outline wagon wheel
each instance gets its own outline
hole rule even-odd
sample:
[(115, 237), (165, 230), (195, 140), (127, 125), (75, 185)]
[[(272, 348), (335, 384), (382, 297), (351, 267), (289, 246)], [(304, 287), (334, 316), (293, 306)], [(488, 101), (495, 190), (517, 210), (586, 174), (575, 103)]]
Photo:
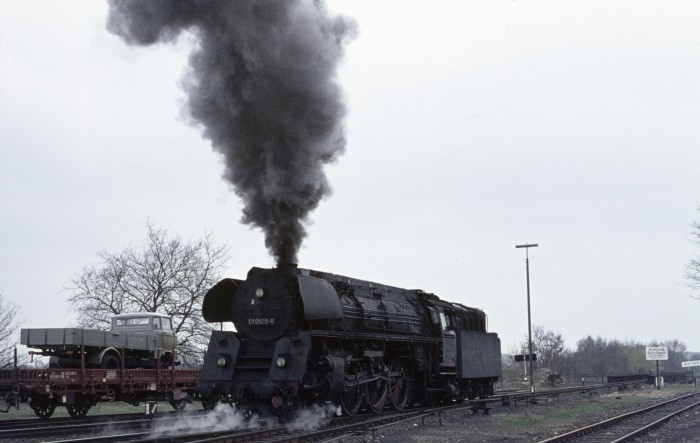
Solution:
[(388, 394), (388, 383), (386, 379), (380, 378), (365, 385), (366, 393), (366, 401), (367, 405), (372, 412), (377, 413), (382, 411), (386, 402)]
[(346, 415), (351, 416), (356, 415), (359, 411), (362, 404), (363, 396), (363, 389), (361, 389), (359, 385), (355, 384), (347, 386), (341, 397), (341, 406), (342, 410)]
[(91, 407), (91, 405), (83, 403), (84, 404), (66, 405), (66, 408), (69, 414), (73, 418), (81, 418), (85, 416), (88, 412)]
[(408, 404), (408, 402), (410, 391), (408, 383), (403, 366), (400, 360), (397, 359), (392, 361), (390, 368), (390, 380), (388, 396), (390, 405), (395, 409), (399, 411), (405, 409)]
[(52, 415), (55, 410), (56, 406), (54, 405), (34, 405), (30, 404), (30, 406), (34, 412), (39, 418), (44, 419), (48, 419)]

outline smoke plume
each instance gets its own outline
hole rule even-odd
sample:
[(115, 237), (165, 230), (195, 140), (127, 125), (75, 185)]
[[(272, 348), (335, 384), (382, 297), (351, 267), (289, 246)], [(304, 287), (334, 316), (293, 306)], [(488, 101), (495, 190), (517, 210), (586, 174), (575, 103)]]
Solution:
[(147, 45), (174, 40), (183, 31), (193, 32), (198, 43), (189, 60), (189, 68), (183, 81), (188, 97), (188, 112), (194, 122), (202, 125), (204, 135), (225, 160), (225, 176), (244, 203), (242, 222), (259, 227), (263, 230), (267, 247), (278, 263), (296, 263), (298, 251), (306, 234), (305, 225), (309, 215), (331, 191), (323, 167), (343, 153), (345, 142), (342, 119), (346, 112), (341, 91), (336, 78), (336, 67), (343, 54), (344, 44), (355, 35), (355, 22), (343, 17), (330, 15), (321, 2), (297, 0), (109, 0), (110, 10), (106, 29), (134, 45)]

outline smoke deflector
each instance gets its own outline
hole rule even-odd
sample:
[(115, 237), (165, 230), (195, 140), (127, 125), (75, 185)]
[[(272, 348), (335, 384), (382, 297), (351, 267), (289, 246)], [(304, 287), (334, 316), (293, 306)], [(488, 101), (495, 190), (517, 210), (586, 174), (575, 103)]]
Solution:
[(337, 292), (333, 286), (326, 280), (310, 276), (298, 274), (299, 289), (304, 307), (304, 315), (307, 320), (334, 319), (343, 319), (343, 314), (342, 309)]

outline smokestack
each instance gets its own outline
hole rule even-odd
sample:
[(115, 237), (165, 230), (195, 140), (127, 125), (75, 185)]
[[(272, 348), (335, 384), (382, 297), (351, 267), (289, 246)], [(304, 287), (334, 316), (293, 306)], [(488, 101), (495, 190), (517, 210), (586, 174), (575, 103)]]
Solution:
[(293, 277), (297, 275), (298, 267), (297, 263), (278, 263), (276, 268), (278, 273), (286, 277)]
[(331, 191), (323, 167), (343, 154), (346, 143), (342, 123), (346, 110), (336, 76), (336, 68), (343, 54), (345, 42), (355, 34), (355, 22), (343, 17), (330, 15), (321, 1), (286, 0), (282, 1), (239, 0), (231, 1), (179, 0), (109, 0), (110, 11), (106, 28), (130, 44), (143, 45), (172, 41), (183, 31), (190, 30), (199, 41), (190, 58), (183, 85), (188, 95), (188, 113), (194, 123), (202, 126), (204, 135), (222, 156), (225, 166), (224, 176), (244, 203), (242, 222), (260, 228), (264, 233), (266, 246), (278, 263), (295, 263), (300, 246), (306, 235), (305, 225), (309, 215)]

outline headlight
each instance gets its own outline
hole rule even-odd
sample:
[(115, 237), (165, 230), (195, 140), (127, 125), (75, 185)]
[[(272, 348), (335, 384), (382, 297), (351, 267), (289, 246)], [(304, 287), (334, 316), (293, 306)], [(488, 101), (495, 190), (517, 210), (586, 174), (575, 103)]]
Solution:
[(278, 356), (276, 360), (276, 365), (280, 368), (281, 368), (285, 367), (286, 363), (286, 358), (283, 356)]
[(219, 356), (217, 360), (217, 365), (222, 368), (226, 366), (227, 364), (227, 358), (223, 356)]
[(257, 288), (255, 292), (255, 296), (258, 298), (262, 298), (264, 295), (264, 290), (261, 288)]

